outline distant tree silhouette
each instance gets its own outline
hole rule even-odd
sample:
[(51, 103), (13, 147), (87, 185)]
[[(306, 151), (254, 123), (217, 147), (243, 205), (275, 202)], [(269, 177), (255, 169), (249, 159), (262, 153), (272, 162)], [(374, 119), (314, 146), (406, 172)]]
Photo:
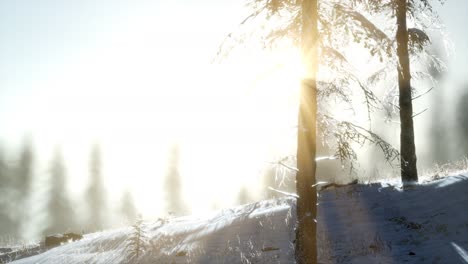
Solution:
[(171, 149), (169, 154), (168, 167), (168, 171), (166, 175), (165, 184), (165, 188), (166, 204), (168, 213), (178, 216), (183, 215), (188, 213), (186, 206), (183, 199), (182, 186), (182, 180), (179, 171), (180, 153), (178, 145), (174, 145)]
[(104, 228), (106, 211), (106, 193), (102, 173), (102, 159), (100, 147), (97, 143), (91, 149), (89, 164), (89, 171), (90, 175), (88, 188), (86, 192), (86, 197), (88, 209), (88, 231), (95, 231), (100, 230)]
[(34, 155), (32, 139), (30, 136), (26, 136), (24, 140), (18, 163), (14, 171), (13, 179), (13, 186), (16, 194), (12, 197), (17, 204), (16, 208), (12, 208), (13, 217), (16, 223), (16, 236), (22, 237), (27, 224), (30, 220), (28, 214), (31, 208), (29, 201), (30, 196), (31, 198), (33, 175)]
[(456, 153), (460, 153), (462, 155), (468, 156), (468, 114), (467, 116), (468, 110), (468, 106), (467, 102), (468, 98), (468, 84), (465, 83), (463, 93), (459, 96), (459, 100), (456, 106), (456, 120), (457, 134), (459, 139), (457, 141), (458, 145), (457, 145), (459, 149), (456, 150)]
[(75, 216), (72, 209), (72, 206), (69, 200), (66, 184), (66, 170), (62, 153), (58, 147), (55, 151), (51, 164), (49, 172), (50, 172), (50, 182), (51, 188), (47, 208), (49, 216), (49, 224), (47, 228), (44, 232), (45, 236), (56, 233), (61, 233), (72, 230), (75, 226), (74, 222)]
[(15, 227), (15, 222), (11, 214), (11, 205), (12, 201), (11, 196), (11, 192), (12, 184), (9, 173), (9, 167), (6, 161), (4, 156), (3, 149), (0, 148), (0, 194), (1, 192), (0, 199), (0, 236), (12, 236), (16, 234), (13, 232)]
[(121, 206), (120, 211), (121, 209), (121, 214), (123, 217), (125, 221), (125, 223), (134, 223), (137, 219), (138, 215), (138, 211), (135, 205), (133, 197), (130, 191), (126, 190), (128, 191), (125, 191), (121, 199)]
[[(448, 142), (449, 138), (447, 135), (447, 122), (431, 122), (429, 129), (431, 138), (430, 140), (431, 148), (430, 154), (431, 153), (433, 158), (436, 163), (446, 163), (450, 156), (450, 151)], [(446, 104), (440, 102), (444, 102), (444, 90), (436, 86), (432, 95), (432, 101), (431, 106), (432, 120), (444, 120), (443, 116), (447, 113), (446, 108)], [(444, 78), (445, 73), (440, 70), (437, 66), (432, 63), (429, 66), (429, 73), (433, 79), (439, 82)], [(441, 57), (442, 54), (440, 46), (436, 45), (434, 48), (433, 52), (437, 57)]]
[(17, 189), (19, 193), (19, 197), (25, 198), (29, 196), (31, 189), (33, 174), (33, 164), (34, 158), (32, 142), (31, 138), (26, 137), (24, 143), (19, 159), (18, 165), (16, 169), (15, 176), (15, 182)]
[(239, 191), (237, 201), (238, 199), (238, 204), (241, 205), (247, 204), (251, 202), (252, 202), (252, 200), (249, 193), (248, 188), (247, 190), (246, 186), (242, 186), (240, 190)]

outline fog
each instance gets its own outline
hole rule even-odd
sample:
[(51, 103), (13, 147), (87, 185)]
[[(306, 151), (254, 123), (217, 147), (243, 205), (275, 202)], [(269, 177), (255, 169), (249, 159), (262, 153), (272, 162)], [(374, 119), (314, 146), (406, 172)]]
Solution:
[[(199, 6), (171, 4), (165, 5), (144, 3), (111, 5), (105, 1), (95, 7), (88, 2), (75, 6), (55, 5), (49, 0), (44, 6), (4, 3), (0, 7), (0, 82), (0, 242), (19, 239), (37, 239), (47, 234), (66, 231), (87, 232), (129, 224), (140, 214), (148, 218), (169, 217), (191, 213), (204, 213), (227, 206), (279, 195), (267, 187), (294, 192), (294, 171), (275, 162), (295, 152), (294, 123), (297, 94), (288, 94), (279, 89), (268, 89), (274, 86), (299, 86), (290, 80), (295, 77), (269, 76), (267, 66), (272, 56), (267, 52), (256, 54), (256, 64), (251, 62), (252, 52), (248, 51), (235, 60), (228, 60), (228, 65), (214, 66), (210, 63), (225, 35), (234, 29), (245, 13), (241, 4), (234, 4), (226, 0), (215, 4), (204, 2)], [(432, 40), (432, 47), (447, 64), (447, 71), (437, 76), (438, 84), (429, 92), (415, 102), (415, 113), (425, 111), (415, 117), (416, 148), (420, 173), (429, 173), (436, 165), (459, 160), (468, 154), (468, 39), (466, 32), (468, 3), (461, 1), (449, 1), (440, 8), (441, 19), (445, 24), (448, 43), (439, 36)], [(398, 170), (381, 160), (374, 159), (380, 155), (372, 146), (360, 150), (360, 162), (354, 175), (337, 160), (319, 161), (319, 179), (347, 182), (357, 177), (369, 179), (398, 177)], [(384, 123), (382, 115), (376, 117), (375, 131), (397, 148), (399, 137), (399, 124)], [(183, 16), (194, 23), (188, 27), (173, 20), (170, 13), (183, 9)], [(282, 61), (293, 53), (284, 53), (274, 58)], [(327, 156), (334, 154), (324, 147), (319, 155)], [(432, 87), (421, 83), (420, 92)], [(68, 227), (60, 226), (57, 221), (69, 222)], [(186, 39), (178, 32), (187, 32)], [(288, 159), (289, 164), (294, 165), (294, 159)]]

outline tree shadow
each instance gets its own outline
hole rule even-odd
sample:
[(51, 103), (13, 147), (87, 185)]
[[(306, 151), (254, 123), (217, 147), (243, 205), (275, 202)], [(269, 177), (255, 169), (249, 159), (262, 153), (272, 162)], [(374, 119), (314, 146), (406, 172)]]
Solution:
[(468, 230), (468, 196), (466, 192), (468, 188), (468, 176), (452, 176), (426, 184), (419, 185), (410, 190), (404, 191), (397, 187), (378, 184), (368, 185), (354, 185), (322, 191), (320, 195), (319, 215), (318, 219), (319, 239), (323, 240), (320, 259), (323, 263), (373, 263), (377, 260), (386, 263), (460, 263), (459, 255), (454, 250), (452, 243), (456, 243), (460, 248), (468, 248), (468, 241), (466, 237)]

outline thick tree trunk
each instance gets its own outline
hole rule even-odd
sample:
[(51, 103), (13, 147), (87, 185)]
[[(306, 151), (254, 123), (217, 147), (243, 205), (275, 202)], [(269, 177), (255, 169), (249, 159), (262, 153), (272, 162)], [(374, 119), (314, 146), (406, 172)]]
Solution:
[(396, 36), (397, 42), (397, 52), (399, 61), (398, 70), (399, 98), (401, 128), (400, 137), (401, 171), (401, 177), (403, 184), (413, 183), (418, 181), (418, 178), (416, 162), (416, 155), (414, 135), (412, 98), (411, 83), (410, 65), (408, 47), (408, 34), (406, 18), (407, 14), (407, 0), (398, 0), (396, 13), (397, 21), (397, 32)]
[(296, 176), (297, 200), (297, 219), (298, 223), (296, 231), (296, 260), (298, 264), (313, 264), (317, 263), (317, 247), (316, 234), (317, 226), (316, 222), (317, 210), (317, 192), (315, 184), (316, 182), (316, 128), (317, 106), (317, 93), (316, 78), (318, 66), (318, 29), (317, 25), (318, 17), (318, 7), (317, 0), (303, 0), (302, 7), (302, 46), (304, 63), (307, 71), (307, 75), (301, 86), (300, 103), (298, 121), (298, 130), (297, 163), (298, 172)]
[(316, 221), (317, 211), (317, 191), (315, 186), (316, 178), (315, 180), (316, 164), (315, 160), (316, 152), (316, 86), (316, 82), (306, 80), (302, 83), (301, 102), (299, 117), (297, 161), (298, 172), (296, 178), (296, 187), (298, 196), (297, 201), (297, 217), (298, 225), (296, 231), (296, 259), (298, 264), (313, 263), (317, 263)]

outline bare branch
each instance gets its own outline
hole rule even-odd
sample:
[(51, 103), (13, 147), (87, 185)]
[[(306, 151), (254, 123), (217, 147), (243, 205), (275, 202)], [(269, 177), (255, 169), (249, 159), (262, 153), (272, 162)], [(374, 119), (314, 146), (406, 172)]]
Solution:
[(286, 164), (282, 161), (279, 161), (278, 164), (284, 166), (284, 167), (297, 172), (299, 171), (297, 168), (290, 166)]
[(294, 193), (290, 193), (276, 189), (275, 189), (270, 186), (267, 188), (275, 192), (288, 196), (296, 198), (300, 198), (299, 197), (298, 195)]
[(413, 118), (427, 111), (429, 109), (427, 108), (422, 111), (418, 113), (413, 115), (412, 118)]
[(432, 90), (433, 90), (434, 87), (432, 87), (423, 93), (412, 98), (412, 100), (415, 100), (430, 92)]

